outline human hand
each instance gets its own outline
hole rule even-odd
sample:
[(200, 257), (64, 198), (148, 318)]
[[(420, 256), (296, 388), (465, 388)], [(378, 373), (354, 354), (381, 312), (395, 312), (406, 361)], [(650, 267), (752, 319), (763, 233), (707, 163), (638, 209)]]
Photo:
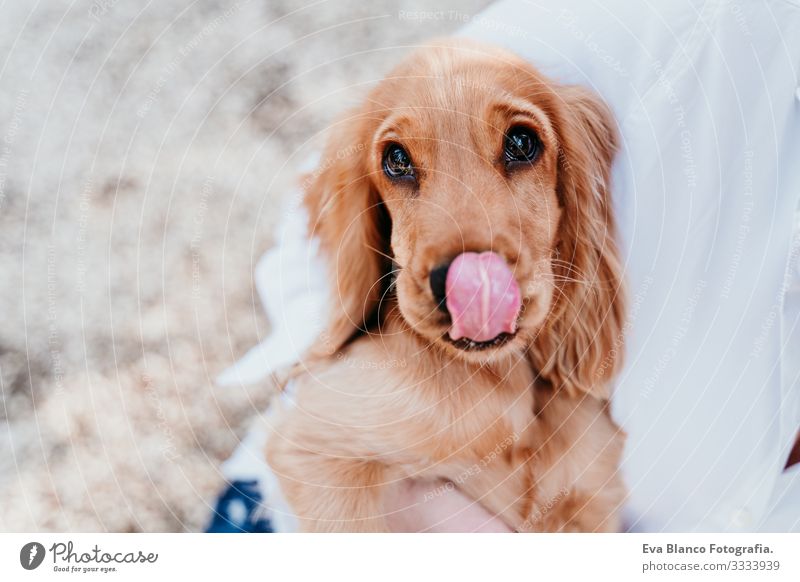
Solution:
[(505, 523), (478, 503), (470, 499), (449, 482), (441, 480), (432, 481), (407, 479), (397, 483), (389, 488), (385, 497), (386, 521), (391, 532), (453, 532), (511, 533), (512, 531)]

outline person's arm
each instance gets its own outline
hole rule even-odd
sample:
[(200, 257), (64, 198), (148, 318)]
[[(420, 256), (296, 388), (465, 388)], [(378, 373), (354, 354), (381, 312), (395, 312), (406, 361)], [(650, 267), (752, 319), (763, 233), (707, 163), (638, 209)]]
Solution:
[(387, 491), (384, 501), (387, 514), (386, 521), (392, 532), (441, 532), (464, 533), (469, 532), (492, 533), (509, 533), (513, 531), (500, 519), (493, 515), (478, 503), (470, 499), (456, 488), (443, 481), (428, 481), (407, 479), (398, 483)]

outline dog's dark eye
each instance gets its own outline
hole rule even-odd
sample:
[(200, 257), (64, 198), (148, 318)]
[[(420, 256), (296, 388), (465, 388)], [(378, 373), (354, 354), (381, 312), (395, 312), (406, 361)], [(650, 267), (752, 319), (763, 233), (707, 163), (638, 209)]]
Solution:
[(410, 157), (404, 148), (396, 144), (391, 144), (386, 149), (383, 156), (383, 168), (384, 172), (388, 177), (393, 179), (408, 178), (414, 178), (415, 174), (413, 165)]
[(504, 149), (504, 155), (506, 163), (519, 162), (524, 162), (531, 163), (537, 158), (541, 148), (541, 143), (535, 132), (523, 126), (516, 126), (509, 129), (505, 136)]

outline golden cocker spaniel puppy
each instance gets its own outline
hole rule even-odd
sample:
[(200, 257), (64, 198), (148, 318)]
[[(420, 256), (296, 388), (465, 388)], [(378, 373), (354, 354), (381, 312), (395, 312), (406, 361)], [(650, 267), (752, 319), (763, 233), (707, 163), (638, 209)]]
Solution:
[(303, 531), (386, 531), (386, 493), (403, 479), (445, 479), (519, 531), (614, 531), (625, 492), (617, 471), (624, 437), (607, 413), (608, 384), (619, 365), (624, 305), (609, 194), (609, 170), (616, 147), (615, 125), (605, 104), (587, 89), (557, 84), (511, 53), (469, 42), (446, 40), (416, 51), (371, 92), (362, 105), (335, 124), (319, 169), (310, 176), (305, 203), (310, 215), (310, 226), (331, 266), (333, 295), (326, 330), (293, 377), (294, 405), (276, 401), (267, 458)]

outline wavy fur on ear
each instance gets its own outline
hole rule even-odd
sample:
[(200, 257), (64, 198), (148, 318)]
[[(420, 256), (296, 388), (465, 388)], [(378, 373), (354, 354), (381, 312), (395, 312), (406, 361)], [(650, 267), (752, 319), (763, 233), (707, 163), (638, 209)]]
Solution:
[(624, 324), (624, 296), (621, 277), (621, 267), (615, 240), (616, 234), (609, 194), (610, 167), (617, 148), (617, 137), (611, 112), (597, 96), (579, 87), (560, 87), (555, 89), (559, 104), (550, 114), (561, 142), (558, 160), (558, 192), (564, 209), (559, 227), (559, 241), (553, 269), (560, 283), (558, 295), (544, 328), (540, 331), (531, 351), (532, 361), (542, 378), (573, 395), (584, 393), (600, 398), (608, 398), (608, 382), (620, 365), (621, 359), (618, 348)]
[(389, 234), (388, 217), (383, 209), (380, 197), (374, 189), (368, 175), (366, 160), (368, 153), (367, 135), (369, 130), (368, 119), (362, 114), (354, 113), (345, 117), (334, 126), (319, 167), (307, 180), (305, 204), (309, 212), (309, 228), (311, 235), (318, 238), (332, 272), (332, 302), (327, 311), (329, 315), (325, 329), (311, 351), (314, 356), (330, 355), (338, 350), (360, 331), (366, 331), (366, 325), (373, 316), (387, 283), (382, 276), (390, 266), (387, 258)]

